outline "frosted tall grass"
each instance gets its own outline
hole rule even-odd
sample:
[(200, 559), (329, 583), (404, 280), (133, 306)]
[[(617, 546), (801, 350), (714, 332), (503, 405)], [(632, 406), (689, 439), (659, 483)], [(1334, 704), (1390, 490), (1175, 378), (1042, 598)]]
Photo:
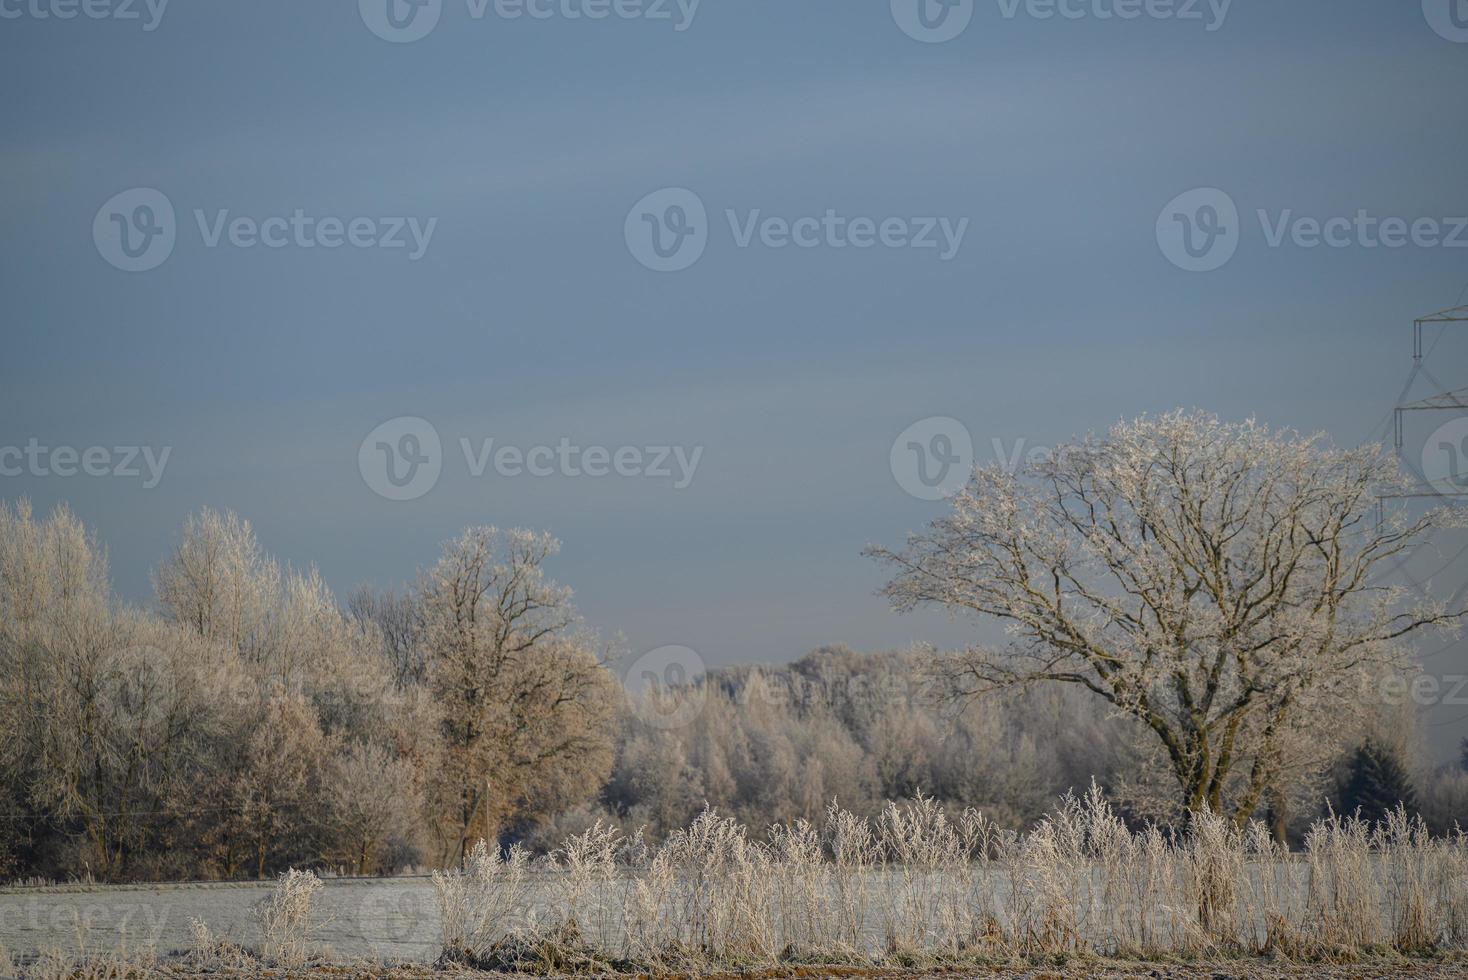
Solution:
[(290, 968), (298, 968), (306, 962), (313, 901), (323, 884), (313, 872), (291, 869), (281, 875), (270, 894), (254, 911), (260, 926), (262, 938), (261, 952), (266, 960)]
[(1400, 810), (1379, 825), (1332, 813), (1312, 826), (1302, 853), (1289, 853), (1258, 823), (1243, 827), (1208, 811), (1191, 814), (1184, 829), (1128, 828), (1095, 786), (1082, 796), (1068, 796), (1027, 835), (1003, 831), (974, 810), (951, 811), (929, 797), (890, 804), (873, 820), (830, 805), (821, 825), (803, 820), (774, 825), (759, 835), (711, 809), (655, 847), (598, 825), (536, 863), (514, 847), (503, 854), (478, 844), (460, 870), (434, 876), (443, 915), (445, 956), (469, 963), (524, 963), (501, 953), (553, 943), (557, 961), (627, 967), (760, 966), (785, 962), (911, 965), (1063, 955), (1146, 956), (1278, 955), (1317, 958), (1385, 951), (1424, 953), (1468, 948), (1468, 843), (1462, 835), (1432, 839), (1421, 821)]
[(531, 919), (527, 885), (530, 857), (517, 845), (503, 855), (480, 840), (473, 846), (460, 869), (448, 873), (434, 872), (433, 881), (441, 915), (442, 951), (446, 958), (472, 962), (485, 957), (496, 943), (524, 931)]
[(549, 858), (550, 868), (561, 871), (558, 904), (568, 918), (564, 922), (597, 946), (605, 947), (614, 941), (614, 915), (617, 905), (614, 889), (618, 873), (617, 856), (623, 844), (620, 833), (616, 828), (604, 825), (598, 820), (593, 827), (581, 834), (569, 837), (560, 849)]

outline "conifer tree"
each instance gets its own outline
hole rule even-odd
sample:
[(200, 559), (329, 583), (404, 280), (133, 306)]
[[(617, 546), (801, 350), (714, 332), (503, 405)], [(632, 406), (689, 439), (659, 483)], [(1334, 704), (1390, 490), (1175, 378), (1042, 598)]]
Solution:
[(1356, 750), (1340, 793), (1340, 808), (1343, 813), (1350, 814), (1359, 811), (1362, 818), (1374, 822), (1380, 821), (1400, 803), (1410, 812), (1415, 812), (1417, 804), (1410, 778), (1396, 755), (1391, 749), (1372, 740), (1368, 740)]

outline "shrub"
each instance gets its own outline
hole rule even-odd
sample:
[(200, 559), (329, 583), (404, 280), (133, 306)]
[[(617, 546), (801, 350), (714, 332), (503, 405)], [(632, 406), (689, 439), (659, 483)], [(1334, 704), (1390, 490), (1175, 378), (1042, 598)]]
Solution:
[(313, 872), (290, 869), (281, 874), (271, 893), (254, 911), (262, 933), (261, 953), (267, 961), (278, 963), (288, 969), (298, 968), (306, 962), (311, 921), (312, 904), (323, 883)]

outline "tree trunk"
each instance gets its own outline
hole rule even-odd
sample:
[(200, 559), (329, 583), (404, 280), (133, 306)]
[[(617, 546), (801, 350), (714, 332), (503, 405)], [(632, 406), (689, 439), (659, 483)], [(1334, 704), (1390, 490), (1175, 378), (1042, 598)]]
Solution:
[(1271, 786), (1268, 795), (1268, 806), (1267, 815), (1272, 836), (1276, 843), (1282, 847), (1287, 846), (1287, 830), (1289, 818), (1287, 801), (1284, 792), (1277, 786)]

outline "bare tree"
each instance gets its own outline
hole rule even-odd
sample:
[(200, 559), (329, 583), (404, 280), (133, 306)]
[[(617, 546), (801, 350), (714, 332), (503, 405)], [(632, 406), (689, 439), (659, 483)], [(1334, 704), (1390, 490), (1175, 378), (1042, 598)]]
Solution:
[(207, 510), (189, 520), (174, 553), (158, 567), (154, 582), (163, 617), (125, 608), (111, 593), (104, 554), (80, 522), (63, 509), (41, 521), (25, 503), (0, 507), (0, 863), (42, 873), (87, 868), (106, 877), (174, 873), (262, 874), (290, 864), (337, 860), (364, 872), (389, 861), (418, 860), (428, 836), (441, 835), (445, 860), (459, 856), (465, 840), (540, 821), (597, 795), (610, 769), (620, 689), (599, 661), (570, 604), (570, 593), (545, 580), (540, 564), (557, 546), (545, 536), (477, 528), (452, 545), (415, 593), (343, 611), (318, 573), (282, 569), (259, 545), (247, 521)]
[(442, 556), (418, 588), (429, 660), (429, 684), (441, 711), (445, 758), (436, 785), (446, 823), (445, 858), (460, 859), (474, 838), (493, 838), (510, 821), (535, 811), (547, 813), (593, 796), (605, 780), (611, 765), (614, 711), (620, 691), (581, 630), (567, 590), (546, 579), (542, 565), (559, 547), (552, 537), (526, 531), (474, 526), (445, 546)]
[(1037, 681), (1078, 684), (1151, 730), (1185, 808), (1213, 808), (1246, 820), (1305, 740), (1322, 736), (1309, 722), (1357, 711), (1375, 676), (1406, 665), (1405, 638), (1427, 626), (1455, 630), (1463, 612), (1413, 598), (1380, 582), (1388, 564), (1427, 534), (1441, 515), (1376, 517), (1378, 496), (1403, 486), (1396, 464), (1376, 447), (1342, 450), (1314, 437), (1271, 431), (1253, 422), (1227, 424), (1210, 415), (1178, 412), (1119, 424), (1107, 434), (1064, 447), (1022, 475), (981, 467), (952, 502), (952, 511), (897, 552), (875, 547), (868, 552), (897, 570), (884, 591), (899, 611), (935, 604), (1003, 624), (1012, 640), (1002, 651), (978, 647), (938, 662), (950, 693), (962, 699)]
[(232, 513), (223, 514), (207, 508), (187, 519), (179, 545), (153, 575), (157, 598), (169, 619), (204, 636), (228, 644), (248, 660), (266, 660), (276, 635), (271, 616), (280, 603), (281, 573), (277, 563), (262, 551), (250, 524)]
[(312, 833), (323, 820), (323, 785), (331, 746), (321, 731), (314, 712), (302, 698), (280, 691), (261, 703), (246, 732), (237, 766), (226, 789), (229, 818), (227, 829), (232, 875), (248, 856), (250, 869), (257, 878), (263, 878), (270, 869), (314, 861), (319, 857)]
[(389, 591), (379, 593), (364, 585), (353, 593), (348, 601), (348, 609), (353, 618), (365, 627), (369, 625), (380, 632), (383, 651), (392, 666), (397, 684), (401, 687), (422, 683), (426, 678), (427, 662), (422, 642), (423, 616), (414, 595)]
[(156, 619), (117, 606), (110, 593), (104, 556), (78, 521), (64, 508), (38, 523), (24, 504), (13, 510), (0, 508), (0, 635), (0, 726), (4, 726), (2, 773), (30, 804), (46, 814), (46, 824), (74, 842), (87, 866), (106, 878), (124, 875), (141, 852), (162, 850), (168, 840), (170, 808), (184, 792), (206, 743), (217, 687), (229, 669), (220, 647)]
[(329, 816), (329, 858), (346, 863), (358, 875), (374, 872), (391, 839), (411, 835), (421, 806), (415, 775), (409, 762), (396, 758), (384, 747), (365, 741), (356, 741), (337, 754), (330, 766), (325, 784), (325, 794)]

